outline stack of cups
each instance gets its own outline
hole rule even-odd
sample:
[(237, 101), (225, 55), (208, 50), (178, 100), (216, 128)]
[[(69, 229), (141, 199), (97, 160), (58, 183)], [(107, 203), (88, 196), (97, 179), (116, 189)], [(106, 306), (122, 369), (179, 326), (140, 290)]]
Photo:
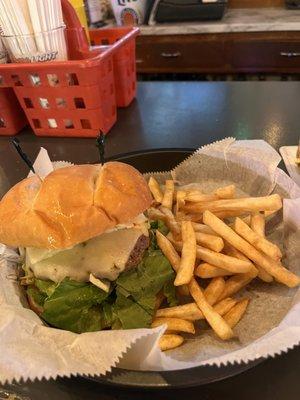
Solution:
[(118, 25), (138, 25), (144, 23), (148, 5), (149, 4), (147, 0), (136, 0), (133, 2), (129, 0), (111, 0), (111, 3), (116, 20)]

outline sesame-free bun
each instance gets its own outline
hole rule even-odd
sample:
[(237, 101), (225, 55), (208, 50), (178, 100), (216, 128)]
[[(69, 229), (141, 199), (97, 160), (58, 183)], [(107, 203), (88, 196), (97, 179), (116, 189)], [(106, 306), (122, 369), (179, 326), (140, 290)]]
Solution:
[(37, 175), (23, 180), (10, 189), (0, 202), (0, 242), (13, 247), (31, 247), (51, 249), (61, 249), (70, 247), (99, 235), (118, 224), (128, 222), (147, 209), (151, 203), (151, 195), (146, 182), (142, 176), (135, 168), (120, 162), (109, 162), (103, 165), (81, 165), (62, 168), (52, 172), (41, 182)]

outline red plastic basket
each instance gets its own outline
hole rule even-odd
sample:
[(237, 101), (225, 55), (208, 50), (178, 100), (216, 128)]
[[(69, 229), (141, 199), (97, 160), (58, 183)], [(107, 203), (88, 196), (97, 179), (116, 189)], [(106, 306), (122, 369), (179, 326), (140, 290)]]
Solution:
[[(126, 42), (113, 57), (114, 75), (116, 90), (116, 99), (118, 107), (127, 107), (136, 96), (136, 78), (135, 45), (135, 41), (131, 40)], [(130, 32), (132, 28), (126, 27), (115, 29), (116, 28), (108, 29), (98, 29), (90, 30), (90, 37), (92, 45), (115, 45), (122, 37)]]
[(115, 80), (116, 73), (114, 72), (115, 56), (120, 56), (128, 45), (135, 47), (135, 38), (139, 31), (137, 28), (115, 28), (114, 30), (119, 40), (104, 50), (100, 49), (89, 50), (89, 46), (84, 31), (73, 8), (67, 0), (62, 0), (64, 19), (67, 27), (66, 31), (70, 61), (62, 61), (41, 63), (7, 64), (0, 66), (0, 87), (12, 87), (20, 103), (35, 134), (41, 136), (96, 137), (100, 130), (107, 134), (116, 121), (116, 85), (119, 85), (119, 80)]
[(27, 121), (23, 111), (14, 93), (13, 89), (7, 88), (1, 88), (0, 91), (0, 136), (4, 135), (6, 136), (11, 135), (15, 135), (21, 130), (22, 130), (27, 123)]

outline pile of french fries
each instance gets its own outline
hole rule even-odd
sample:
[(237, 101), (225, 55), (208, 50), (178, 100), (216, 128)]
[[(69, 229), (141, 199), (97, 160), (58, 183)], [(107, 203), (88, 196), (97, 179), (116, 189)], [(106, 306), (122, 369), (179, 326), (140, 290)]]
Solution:
[(151, 327), (167, 324), (167, 331), (161, 338), (159, 343), (161, 350), (168, 350), (180, 346), (185, 340), (179, 333), (195, 333), (194, 321), (206, 320), (218, 337), (226, 341), (234, 336), (233, 328), (237, 325), (247, 310), (249, 299), (232, 297), (257, 277), (268, 284), (274, 281), (282, 283), (289, 287), (295, 287), (300, 284), (300, 278), (282, 265), (282, 253), (278, 246), (265, 237), (265, 220), (282, 208), (282, 200), (278, 194), (254, 198), (237, 198), (234, 184), (222, 187), (209, 194), (193, 189), (185, 190), (176, 187), (173, 180), (167, 180), (163, 189), (152, 176), (149, 181), (149, 187), (153, 196), (153, 205), (148, 211), (149, 220), (162, 220), (170, 230), (166, 237), (157, 230), (156, 234), (158, 246), (169, 261), (176, 273), (175, 284), (178, 294), (186, 300), (190, 297), (190, 303), (168, 308), (158, 308)]

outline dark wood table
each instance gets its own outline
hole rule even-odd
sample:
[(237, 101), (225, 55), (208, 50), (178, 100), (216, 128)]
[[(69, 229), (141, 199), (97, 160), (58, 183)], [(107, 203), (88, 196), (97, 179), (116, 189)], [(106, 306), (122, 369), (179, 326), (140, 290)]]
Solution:
[[(300, 82), (291, 82), (175, 83), (139, 83), (137, 100), (127, 109), (119, 110), (117, 123), (107, 137), (107, 156), (111, 157), (123, 153), (149, 149), (170, 148), (195, 148), (210, 142), (231, 136), (241, 139), (264, 139), (277, 149), (281, 146), (296, 144), (300, 134)], [(179, 399), (183, 397), (193, 399), (228, 399), (295, 400), (300, 398), (299, 370), (300, 366), (300, 347), (288, 352), (288, 353), (266, 361), (254, 368), (230, 379), (196, 388), (171, 390), (167, 392), (143, 393), (107, 387), (80, 379), (60, 379), (56, 381), (28, 383), (7, 388), (20, 391), (32, 400), (123, 399)], [(25, 150), (30, 156), (35, 157), (41, 145), (48, 149), (52, 160), (65, 160), (81, 163), (97, 161), (97, 150), (93, 139), (81, 139), (37, 138), (28, 129), (19, 136)], [(0, 186), (3, 192), (27, 174), (27, 170), (12, 149), (7, 138), (0, 137)], [(156, 165), (158, 170), (162, 165)]]

